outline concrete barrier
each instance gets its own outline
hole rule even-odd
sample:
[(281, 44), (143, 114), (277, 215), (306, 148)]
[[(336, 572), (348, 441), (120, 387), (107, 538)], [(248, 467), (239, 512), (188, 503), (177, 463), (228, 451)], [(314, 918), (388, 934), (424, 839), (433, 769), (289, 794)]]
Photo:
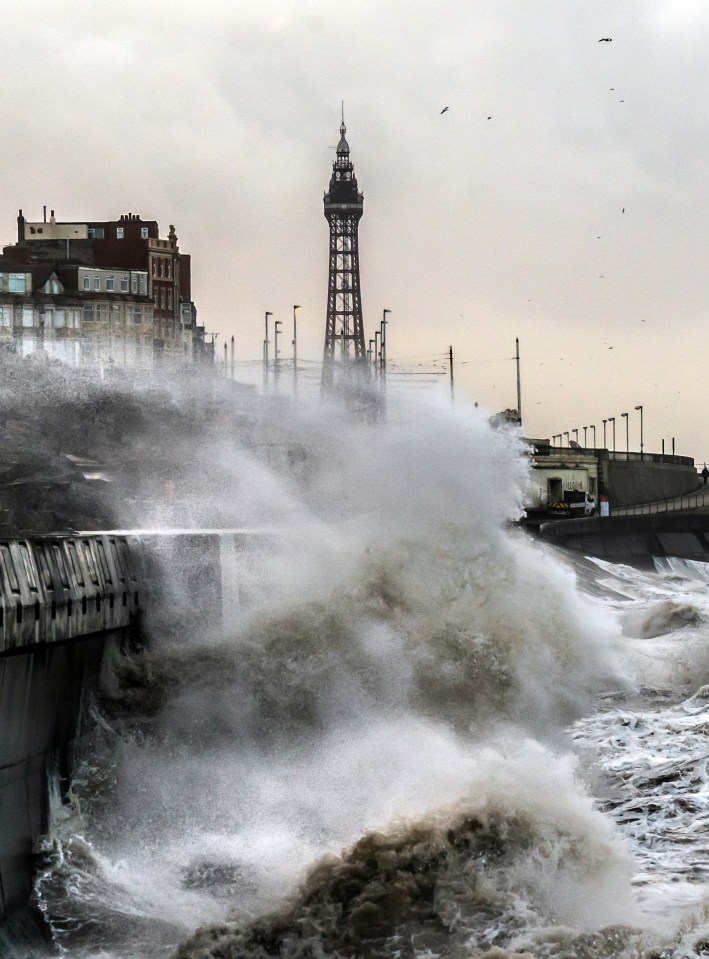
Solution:
[(541, 524), (539, 531), (539, 537), (557, 546), (617, 562), (651, 564), (653, 556), (672, 556), (709, 562), (709, 513), (696, 512), (675, 512), (650, 515), (579, 519)]

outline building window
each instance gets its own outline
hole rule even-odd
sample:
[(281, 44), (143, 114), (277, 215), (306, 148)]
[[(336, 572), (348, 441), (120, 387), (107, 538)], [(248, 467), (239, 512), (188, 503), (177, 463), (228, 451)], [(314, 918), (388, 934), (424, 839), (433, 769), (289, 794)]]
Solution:
[(134, 323), (140, 324), (142, 320), (142, 311), (140, 306), (135, 306), (134, 309), (134, 316), (133, 314)]
[(65, 311), (62, 309), (57, 309), (55, 313), (55, 328), (63, 328), (65, 325)]
[(0, 309), (0, 325), (7, 327), (11, 327), (13, 324), (13, 311), (11, 306), (2, 306)]
[(146, 227), (141, 227), (141, 238), (143, 239), (147, 239), (148, 237), (148, 228)]
[(110, 274), (106, 279), (106, 292), (114, 292), (114, 277)]
[(95, 292), (100, 290), (100, 276), (96, 275), (95, 275), (93, 279), (93, 284)]
[(34, 312), (32, 307), (23, 307), (22, 314), (22, 326), (25, 328), (29, 328), (33, 327), (34, 323)]
[(41, 320), (46, 330), (54, 326), (54, 315), (52, 310), (49, 309), (44, 311), (41, 315)]
[(167, 292), (167, 299), (168, 297), (167, 308), (172, 311), (173, 305), (173, 291), (170, 287)]
[(171, 276), (171, 261), (166, 259), (165, 264), (165, 276), (168, 278), (172, 277)]
[(84, 275), (83, 278), (83, 289), (86, 290), (90, 290), (90, 276), (88, 275)]
[(128, 277), (124, 275), (125, 276), (121, 276), (120, 283), (120, 289), (122, 293), (128, 293)]
[(91, 323), (93, 316), (93, 308), (92, 304), (85, 304), (83, 310), (83, 317), (84, 323)]
[(9, 273), (9, 292), (14, 293), (26, 293), (26, 278), (24, 273)]
[(137, 275), (131, 273), (131, 292), (135, 295), (137, 292), (138, 280)]
[(105, 233), (104, 228), (100, 227), (89, 227), (88, 232), (88, 237), (91, 239), (104, 239)]
[(116, 238), (119, 239), (123, 239), (124, 237), (124, 228), (122, 227), (117, 227), (116, 230)]

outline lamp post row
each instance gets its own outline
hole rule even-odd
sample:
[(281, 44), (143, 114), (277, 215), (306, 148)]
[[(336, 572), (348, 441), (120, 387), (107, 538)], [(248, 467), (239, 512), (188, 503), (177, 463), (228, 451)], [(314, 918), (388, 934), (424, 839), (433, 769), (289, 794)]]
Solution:
[[(607, 448), (607, 424), (612, 424), (612, 450), (616, 452), (616, 417), (603, 418), (603, 447)], [(643, 404), (638, 404), (633, 408), (640, 413), (640, 459), (644, 459), (644, 431), (643, 414), (644, 408)], [(570, 433), (574, 434), (578, 444), (579, 428), (566, 432), (552, 435), (553, 442), (558, 439), (560, 444), (565, 435), (568, 444)], [(582, 427), (584, 436), (584, 448), (587, 448), (587, 430), (593, 430), (593, 449), (596, 445), (596, 424)], [(625, 420), (626, 428), (626, 455), (629, 454), (629, 412), (623, 412), (620, 417)]]
[[(369, 349), (367, 353), (367, 358), (372, 364), (376, 374), (386, 378), (386, 365), (387, 361), (386, 346), (386, 339), (387, 315), (391, 313), (390, 309), (384, 308), (379, 330), (375, 331), (374, 339), (369, 339)], [(272, 311), (265, 311), (264, 324), (263, 357), (264, 379), (264, 386), (267, 386), (269, 377), (269, 317), (273, 316)], [(297, 311), (301, 309), (300, 304), (293, 304), (293, 336), (292, 340), (293, 354), (293, 371), (294, 393), (297, 393), (298, 360), (297, 355)], [(274, 382), (280, 374), (280, 355), (281, 351), (278, 346), (278, 338), (281, 333), (282, 321), (276, 320), (273, 325), (273, 337), (274, 347), (273, 366)], [(234, 374), (234, 337), (232, 337), (232, 379)], [(225, 368), (227, 347), (225, 342)]]

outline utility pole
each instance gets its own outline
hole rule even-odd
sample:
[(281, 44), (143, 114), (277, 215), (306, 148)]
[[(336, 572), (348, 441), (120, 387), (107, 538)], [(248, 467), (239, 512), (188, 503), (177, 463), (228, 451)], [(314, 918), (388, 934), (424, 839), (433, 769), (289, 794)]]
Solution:
[(297, 377), (298, 373), (297, 366), (297, 311), (301, 308), (300, 305), (293, 305), (293, 339), (292, 343), (293, 347), (293, 381), (294, 397), (297, 393)]
[(231, 339), (231, 379), (234, 380), (235, 372), (235, 338), (232, 334)]
[(224, 347), (224, 372), (226, 377), (228, 378), (228, 346), (225, 340)]
[(517, 409), (520, 426), (522, 422), (522, 412), (521, 389), (520, 361), (519, 338), (516, 338), (516, 365), (517, 387)]
[(449, 348), (449, 363), (450, 383), (451, 403), (454, 404), (454, 377), (453, 354), (453, 349), (452, 344)]

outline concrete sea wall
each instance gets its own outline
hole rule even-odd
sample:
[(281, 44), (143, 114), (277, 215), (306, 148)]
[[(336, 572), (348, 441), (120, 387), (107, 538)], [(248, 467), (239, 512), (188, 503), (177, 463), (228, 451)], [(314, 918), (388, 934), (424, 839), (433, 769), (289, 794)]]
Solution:
[(650, 515), (579, 519), (573, 519), (543, 524), (539, 531), (540, 537), (559, 547), (618, 562), (650, 564), (653, 556), (669, 556), (709, 562), (709, 513), (695, 512), (675, 512)]

